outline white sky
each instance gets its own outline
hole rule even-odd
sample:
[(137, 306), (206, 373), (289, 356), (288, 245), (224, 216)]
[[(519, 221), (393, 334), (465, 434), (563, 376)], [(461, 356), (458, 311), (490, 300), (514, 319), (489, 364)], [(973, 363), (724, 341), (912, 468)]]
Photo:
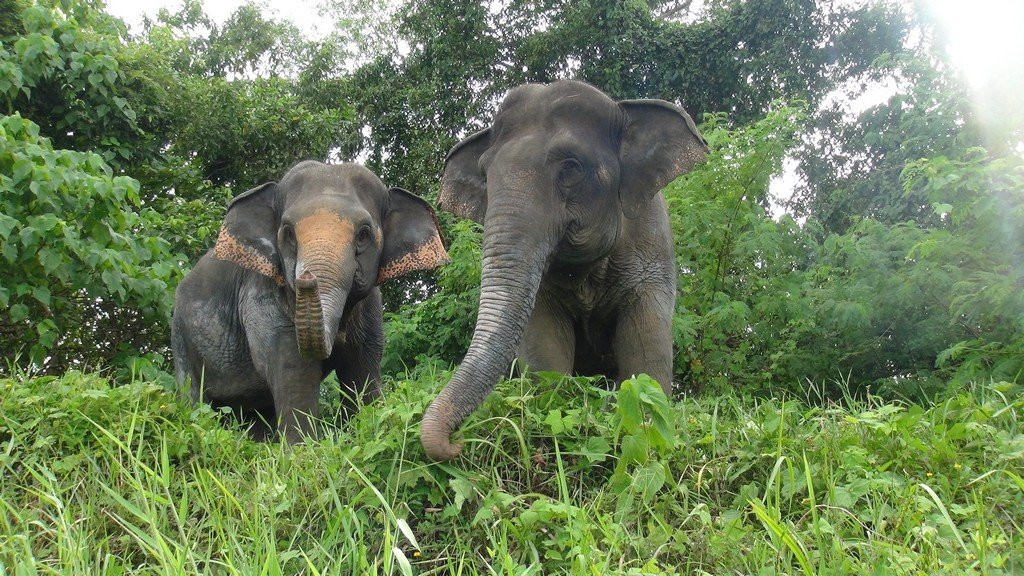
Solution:
[[(256, 3), (269, 7), (270, 13), (292, 22), (309, 37), (316, 37), (328, 31), (321, 28), (332, 26), (333, 22), (324, 20), (325, 14), (320, 11), (318, 0), (261, 0)], [(136, 32), (140, 32), (143, 14), (153, 19), (161, 7), (174, 11), (180, 9), (183, 3), (181, 0), (107, 0), (107, 12), (120, 17)], [(246, 3), (244, 0), (205, 0), (203, 4), (205, 13), (216, 23), (223, 23), (237, 8)]]
[(1024, 23), (1024, 0), (930, 0), (930, 5), (949, 34), (949, 51), (955, 63), (964, 73), (966, 78), (976, 87), (987, 83), (1009, 65), (1016, 66), (1018, 71), (1024, 66), (1024, 33), (1021, 28)]
[[(974, 87), (983, 87), (996, 76), (1005, 72), (1008, 66), (1024, 66), (1024, 33), (1020, 30), (1024, 19), (1024, 0), (927, 0), (927, 4), (935, 13), (948, 34), (950, 51), (955, 63)], [(318, 0), (261, 0), (271, 13), (293, 22), (308, 36), (317, 37), (327, 32), (332, 23), (331, 18), (320, 9)], [(135, 31), (139, 30), (143, 15), (154, 17), (161, 7), (172, 9), (180, 8), (182, 0), (107, 0), (107, 10), (126, 21)], [(245, 0), (204, 0), (204, 11), (216, 22), (224, 22)], [(703, 0), (695, 0), (698, 8), (703, 5)]]

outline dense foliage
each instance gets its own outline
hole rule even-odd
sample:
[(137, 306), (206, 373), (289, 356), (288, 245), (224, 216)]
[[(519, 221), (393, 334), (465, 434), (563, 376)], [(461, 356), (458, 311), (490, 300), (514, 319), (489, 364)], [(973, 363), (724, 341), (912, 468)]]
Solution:
[[(70, 0), (6, 1), (0, 11), (0, 86), (4, 115), (2, 257), (12, 272), (0, 280), (0, 342), (7, 364), (59, 374), (70, 366), (160, 367), (166, 360), (167, 319), (174, 282), (209, 245), (228, 197), (281, 174), (297, 160), (362, 158), (387, 181), (433, 198), (445, 152), (461, 135), (485, 123), (504, 92), (516, 83), (570, 76), (588, 80), (616, 97), (659, 97), (679, 101), (700, 119), (713, 151), (707, 163), (667, 188), (681, 271), (676, 320), (677, 378), (685, 389), (801, 389), (808, 380), (837, 395), (836, 382), (909, 396), (984, 378), (1019, 380), (1024, 332), (1021, 254), (1022, 166), (1013, 144), (1023, 131), (1013, 122), (994, 132), (944, 58), (940, 34), (923, 9), (891, 2), (840, 3), (715, 1), (698, 11), (685, 2), (511, 2), (498, 5), (460, 0), (414, 0), (398, 5), (337, 1), (325, 6), (338, 22), (322, 40), (309, 40), (287, 22), (268, 17), (255, 5), (243, 5), (224, 23), (210, 21), (196, 0), (147, 22), (137, 37), (94, 4)], [(389, 341), (385, 369), (394, 371), (429, 357), (457, 363), (472, 330), (479, 277), (479, 229), (441, 214), (453, 258), (451, 267), (385, 285)], [(857, 95), (858, 87), (883, 79), (897, 86), (890, 99), (852, 116), (835, 94)], [(797, 161), (802, 180), (789, 198), (773, 198), (769, 184), (787, 156)]]
[[(188, 266), (209, 247), (230, 194), (277, 177), (304, 157), (326, 159), (336, 149), (350, 149), (356, 136), (347, 104), (325, 96), (296, 77), (296, 63), (318, 48), (291, 27), (265, 19), (253, 5), (242, 8), (224, 25), (212, 25), (195, 1), (150, 23), (142, 37), (129, 38), (123, 23), (98, 9), (93, 3), (58, 0), (31, 3), (7, 0), (0, 11), (0, 99), (4, 107), (6, 140), (2, 155), (4, 264), (13, 271), (1, 280), (0, 346), (6, 362), (58, 374), (71, 365), (144, 369), (163, 365), (167, 357), (168, 322), (174, 285)], [(315, 62), (329, 69), (333, 60)]]
[(54, 149), (48, 139), (39, 136), (40, 127), (16, 114), (0, 118), (0, 227), (0, 257), (8, 271), (0, 277), (0, 336), (7, 350), (25, 355), (23, 360), (52, 371), (63, 371), (94, 355), (97, 348), (122, 355), (136, 355), (147, 352), (126, 342), (119, 327), (143, 321), (147, 314), (164, 318), (169, 307), (168, 290), (180, 276), (181, 263), (172, 256), (169, 243), (152, 232), (158, 228), (160, 216), (151, 210), (139, 210), (138, 182), (126, 176), (115, 176), (98, 154)]
[[(1024, 427), (1024, 175), (1021, 59), (1008, 57), (986, 100), (959, 79), (925, 3), (899, 1), (691, 0), (325, 0), (323, 10), (334, 26), (316, 41), (253, 3), (214, 23), (193, 0), (131, 32), (93, 0), (0, 0), (0, 375), (0, 540), (0, 574), (240, 573), (907, 574), (1011, 574), (1024, 572)], [(466, 349), (474, 326), (480, 279), (480, 226), (439, 213), (452, 264), (386, 284), (385, 397), (343, 424), (336, 417), (338, 388), (325, 385), (326, 439), (297, 447), (252, 443), (208, 408), (184, 406), (168, 389), (169, 320), (175, 283), (212, 243), (229, 197), (278, 176), (300, 159), (361, 160), (385, 180), (433, 200), (446, 151), (467, 133), (484, 125), (510, 86), (570, 77), (587, 80), (617, 98), (658, 97), (681, 103), (698, 121), (711, 149), (707, 162), (666, 188), (680, 274), (674, 325), (677, 398), (668, 399), (642, 374), (610, 392), (601, 381), (547, 374), (505, 381), (464, 428), (465, 459), (426, 466), (415, 424)], [(800, 177), (794, 188), (775, 195), (772, 181), (788, 163)], [(888, 89), (874, 106), (853, 110), (850, 101)]]
[(781, 107), (755, 123), (731, 131), (714, 118), (704, 125), (713, 152), (705, 165), (665, 189), (673, 219), (681, 276), (680, 304), (676, 319), (677, 374), (693, 388), (705, 385), (802, 389), (807, 382), (844, 381), (858, 389), (869, 385), (898, 395), (929, 394), (944, 382), (962, 383), (989, 378), (1017, 381), (1023, 376), (1020, 351), (1024, 310), (1024, 275), (1020, 220), (1024, 212), (1024, 162), (1015, 157), (994, 158), (981, 146), (904, 163), (893, 193), (903, 205), (919, 205), (921, 218), (889, 223), (872, 218), (859, 218), (841, 232), (812, 216), (800, 225), (790, 217), (770, 218), (767, 175), (778, 169), (805, 115), (798, 109)]

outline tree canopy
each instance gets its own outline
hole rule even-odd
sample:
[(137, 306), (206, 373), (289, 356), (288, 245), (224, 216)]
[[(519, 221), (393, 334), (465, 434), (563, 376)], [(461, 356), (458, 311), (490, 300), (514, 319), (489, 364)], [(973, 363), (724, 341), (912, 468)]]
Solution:
[[(325, 4), (334, 28), (319, 40), (247, 3), (221, 24), (210, 20), (197, 0), (158, 15), (133, 34), (96, 2), (1, 0), (0, 5), (0, 241), (0, 344), (7, 366), (57, 373), (73, 366), (158, 370), (165, 367), (173, 288), (186, 269), (210, 246), (229, 197), (280, 175), (300, 159), (362, 161), (385, 180), (433, 200), (446, 152), (459, 138), (486, 123), (505, 91), (520, 83), (577, 77), (618, 98), (662, 98), (682, 104), (700, 123), (713, 151), (705, 164), (667, 187), (680, 272), (675, 328), (677, 379), (689, 389), (805, 390), (810, 382), (831, 394), (870, 386), (897, 394), (930, 393), (936, 386), (992, 378), (1020, 381), (1024, 367), (1024, 226), (1024, 168), (1019, 154), (1024, 122), (1011, 114), (998, 123), (977, 106), (943, 50), (942, 33), (923, 6), (894, 0), (843, 2), (712, 0), (701, 7), (683, 1), (447, 0), (336, 0)], [(388, 344), (384, 369), (395, 370), (427, 357), (457, 363), (468, 342), (479, 284), (479, 228), (441, 213), (452, 265), (385, 286)], [(787, 157), (796, 164), (799, 181), (791, 197), (774, 198), (769, 185)], [(881, 83), (894, 87), (884, 102), (851, 114), (847, 102)]]

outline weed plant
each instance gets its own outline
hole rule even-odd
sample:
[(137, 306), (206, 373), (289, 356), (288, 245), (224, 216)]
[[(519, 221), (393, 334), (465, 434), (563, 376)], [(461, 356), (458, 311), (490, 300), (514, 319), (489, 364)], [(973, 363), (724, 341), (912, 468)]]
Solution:
[(428, 463), (418, 442), (418, 422), (427, 403), (451, 374), (435, 364), (426, 363), (386, 384), (386, 396), (343, 423), (328, 408), (322, 438), (291, 447), (278, 443), (254, 443), (206, 406), (192, 407), (154, 382), (138, 381), (119, 386), (98, 375), (70, 372), (64, 376), (0, 380), (0, 575), (241, 574), (588, 574), (1018, 574), (1024, 571), (1024, 428), (1021, 423), (1024, 398), (1019, 387), (993, 383), (966, 388), (925, 405), (881, 402), (875, 397), (812, 405), (793, 397), (702, 396), (668, 402), (655, 383), (642, 375), (612, 392), (598, 380), (543, 374), (506, 380), (462, 430), (463, 456), (450, 463)]

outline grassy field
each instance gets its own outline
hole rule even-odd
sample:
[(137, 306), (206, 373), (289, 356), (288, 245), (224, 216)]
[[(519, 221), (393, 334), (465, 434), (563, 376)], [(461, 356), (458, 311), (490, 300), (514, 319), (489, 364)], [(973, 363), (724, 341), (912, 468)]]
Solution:
[(0, 574), (591, 574), (1019, 574), (1024, 572), (1024, 394), (1005, 383), (976, 386), (924, 406), (867, 399), (815, 406), (796, 398), (697, 397), (669, 404), (654, 383), (642, 377), (611, 393), (587, 380), (540, 374), (535, 382), (507, 380), (463, 429), (466, 447), (459, 461), (427, 464), (418, 442), (418, 422), (426, 403), (451, 374), (428, 366), (388, 383), (386, 399), (368, 406), (347, 423), (325, 422), (325, 438), (295, 447), (250, 442), (241, 432), (224, 428), (210, 409), (184, 405), (157, 383), (137, 382), (117, 387), (99, 376), (71, 373), (61, 378), (0, 379)]

